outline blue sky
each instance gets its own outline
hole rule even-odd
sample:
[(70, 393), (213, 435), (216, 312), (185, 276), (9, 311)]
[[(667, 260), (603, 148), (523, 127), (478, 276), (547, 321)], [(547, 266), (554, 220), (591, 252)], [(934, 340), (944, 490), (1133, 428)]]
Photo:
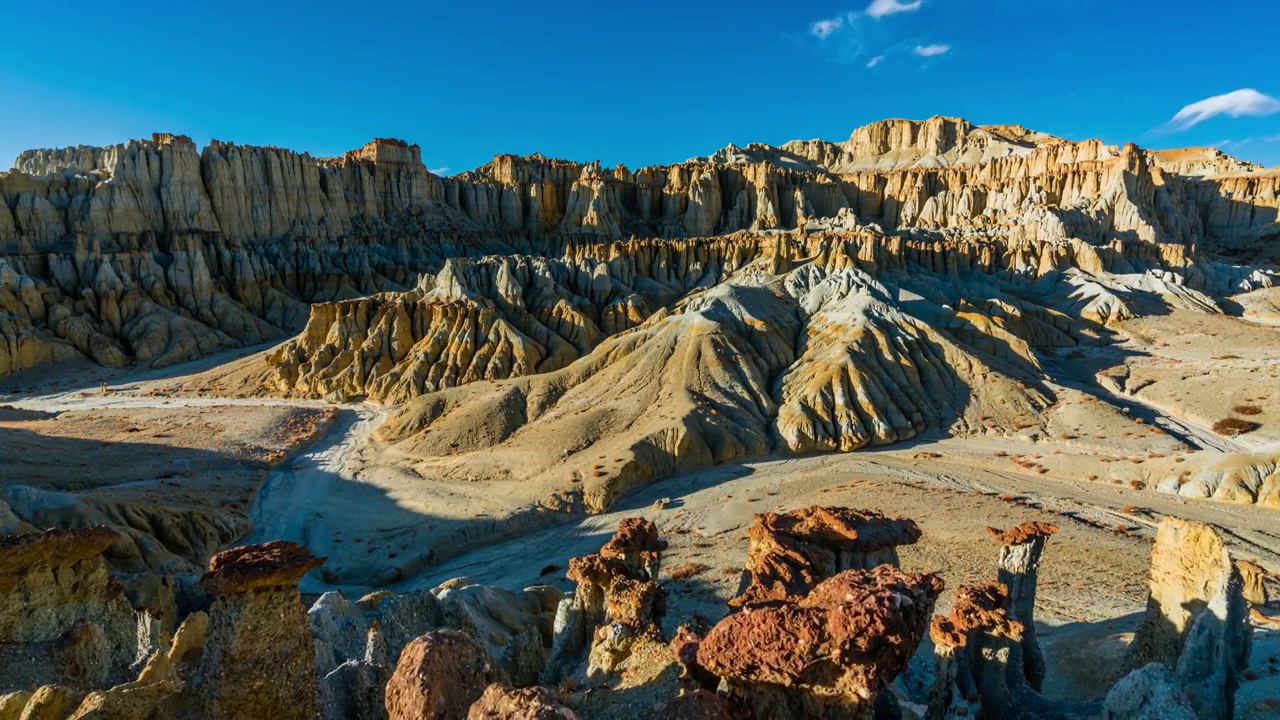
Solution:
[(1280, 165), (1280, 79), (1273, 35), (1280, 13), (1274, 0), (880, 0), (759, 2), (722, 0), (410, 2), (219, 2), (217, 11), (184, 1), (59, 2), (56, 15), (34, 2), (9, 3), (0, 50), (0, 168), (24, 148), (117, 142), (162, 131), (333, 155), (383, 135), (418, 142), (428, 167), (455, 172), (480, 165), (502, 152), (533, 153), (637, 167), (707, 154), (727, 144), (814, 138), (842, 141), (858, 125), (888, 117), (963, 116), (976, 123), (1015, 123), (1075, 139), (1093, 137), (1154, 147), (1226, 144), (1226, 151), (1266, 165)]

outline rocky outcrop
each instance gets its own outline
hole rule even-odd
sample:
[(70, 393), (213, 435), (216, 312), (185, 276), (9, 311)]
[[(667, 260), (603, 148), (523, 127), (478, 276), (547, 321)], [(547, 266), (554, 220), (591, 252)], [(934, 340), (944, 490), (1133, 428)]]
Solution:
[(131, 666), (151, 653), (154, 636), (143, 631), (153, 620), (147, 613), (136, 613), (125, 598), (123, 587), (109, 577), (102, 554), (120, 536), (104, 526), (70, 530), (53, 530), (0, 537), (0, 688), (15, 688), (56, 685), (82, 690), (111, 686), (129, 677)]
[(1023, 635), (1033, 631), (1010, 617), (1008, 591), (1000, 583), (985, 583), (957, 588), (950, 614), (933, 618), (929, 633), (934, 645), (936, 667), (934, 688), (931, 694), (928, 717), (934, 719), (972, 717), (995, 718), (1015, 717), (1015, 709), (1023, 705), (1017, 694), (1018, 687), (1009, 685), (1010, 670), (1014, 665), (1014, 648), (1018, 647)]
[(436, 590), (444, 625), (464, 632), (484, 644), (511, 682), (519, 688), (535, 684), (546, 666), (554, 638), (554, 620), (564, 593), (550, 586), (534, 586), (517, 593), (500, 588), (472, 583), (463, 583), (453, 587), (443, 587)]
[(375, 593), (352, 603), (337, 591), (323, 594), (307, 612), (315, 649), (315, 673), (318, 680), (321, 718), (382, 718), (385, 713), (384, 689), (404, 647), (413, 639), (441, 624), (441, 614), (436, 598), (428, 590), (403, 594)]
[(1164, 483), (1165, 491), (1192, 498), (1210, 498), (1218, 501), (1241, 504), (1252, 504), (1280, 510), (1280, 455), (1266, 451), (1249, 453), (1243, 452), (1227, 454), (1219, 458), (1213, 458), (1188, 476), (1170, 477)]
[(1133, 671), (1116, 683), (1108, 692), (1104, 700), (1103, 720), (1195, 720), (1199, 717), (1190, 699), (1179, 680), (1165, 664), (1151, 663)]
[(1220, 536), (1210, 526), (1169, 517), (1160, 522), (1152, 555), (1150, 594), (1145, 617), (1131, 644), (1131, 661), (1136, 667), (1158, 662), (1171, 669), (1188, 694), (1199, 718), (1229, 718), (1242, 671), (1247, 667), (1252, 638), (1242, 579)]
[(563, 593), (549, 586), (536, 586), (519, 593), (458, 578), (431, 590), (418, 590), (403, 594), (376, 592), (352, 602), (335, 590), (320, 597), (307, 613), (315, 643), (315, 669), (319, 682), (322, 718), (383, 717), (386, 705), (384, 690), (408, 643), (430, 632), (444, 629), (461, 632), (482, 645), (506, 678), (518, 687), (534, 685), (545, 667), (552, 640), (554, 616)]
[(207, 639), (192, 681), (191, 693), (201, 707), (211, 714), (230, 717), (314, 718), (317, 714), (317, 681), (314, 664), (315, 652), (307, 616), (296, 582), (307, 572), (325, 561), (312, 556), (306, 548), (284, 541), (234, 548), (215, 555), (200, 585), (215, 597), (210, 608)]
[(452, 630), (437, 630), (426, 634), (407, 645), (386, 688), (386, 711), (391, 720), (407, 720), (421, 718), (465, 718), (473, 704), (479, 700), (490, 685), (496, 683), (505, 685), (507, 681), (502, 671), (484, 647), (465, 633)]
[(1270, 576), (1266, 569), (1256, 563), (1245, 560), (1236, 560), (1236, 567), (1241, 576), (1242, 584), (1242, 594), (1244, 598), (1251, 606), (1260, 607), (1266, 607), (1270, 600), (1267, 581)]
[(920, 530), (914, 521), (904, 518), (890, 518), (874, 511), (814, 506), (786, 513), (758, 513), (749, 532), (748, 567), (750, 583), (729, 605), (739, 607), (796, 601), (805, 596), (821, 581), (845, 570), (861, 569), (868, 570), (884, 564), (897, 565), (897, 546), (916, 543), (920, 536)]
[(936, 599), (943, 585), (937, 576), (908, 574), (887, 565), (871, 570), (847, 570), (821, 582), (801, 600), (772, 607), (749, 609), (729, 616), (716, 625), (697, 647), (697, 663), (722, 679), (722, 688), (732, 705), (749, 717), (871, 718), (877, 695), (905, 669), (925, 631)]
[(543, 681), (553, 682), (568, 674), (587, 649), (587, 675), (615, 672), (640, 645), (664, 645), (660, 621), (666, 610), (666, 591), (655, 579), (660, 563), (660, 553), (667, 545), (659, 538), (655, 524), (640, 517), (621, 520), (615, 534), (599, 553), (571, 559), (567, 577), (577, 583), (574, 595), (559, 602), (554, 624), (554, 643)]
[[(502, 478), (528, 490), (528, 513), (570, 510), (603, 511), (628, 490), (675, 472), (772, 452), (844, 451), (907, 439), (925, 431), (941, 430), (960, 435), (1031, 433), (1043, 427), (1043, 411), (1052, 400), (1028, 340), (1070, 343), (1070, 321), (1012, 297), (961, 313), (943, 307), (948, 292), (960, 292), (959, 286), (917, 287), (937, 300), (912, 299), (910, 316), (894, 307), (905, 291), (871, 279), (843, 242), (828, 237), (806, 245), (778, 240), (720, 284), (692, 292), (672, 308), (656, 311), (636, 328), (606, 338), (589, 353), (557, 371), (444, 389), (411, 401), (392, 413), (375, 434), (423, 474), (463, 483)], [(458, 340), (457, 348), (483, 347), (469, 334)], [(463, 551), (466, 537), (437, 552)], [(817, 253), (800, 267), (789, 269), (804, 252)], [(904, 273), (905, 282), (926, 282)]]

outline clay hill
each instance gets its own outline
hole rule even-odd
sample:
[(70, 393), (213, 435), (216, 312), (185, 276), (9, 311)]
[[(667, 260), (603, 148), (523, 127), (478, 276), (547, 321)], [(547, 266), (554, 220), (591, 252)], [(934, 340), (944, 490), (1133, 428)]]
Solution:
[(326, 717), (390, 718), (1101, 717), (1271, 717), (1280, 706), (1276, 578), (1280, 565), (1280, 174), (1209, 149), (1151, 150), (937, 117), (872, 123), (845, 140), (730, 147), (679, 164), (633, 169), (510, 154), (451, 178), (429, 173), (417, 145), (381, 138), (336, 159), (164, 134), (115, 146), (26, 151), (0, 182), (0, 718)]

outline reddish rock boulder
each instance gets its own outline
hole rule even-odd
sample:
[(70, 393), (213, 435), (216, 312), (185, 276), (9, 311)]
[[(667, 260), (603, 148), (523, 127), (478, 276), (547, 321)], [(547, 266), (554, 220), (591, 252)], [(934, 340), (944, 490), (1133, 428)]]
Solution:
[(697, 645), (697, 663), (722, 679), (729, 692), (731, 704), (750, 717), (870, 717), (876, 696), (906, 667), (927, 628), (935, 600), (943, 587), (942, 579), (930, 574), (909, 574), (888, 565), (873, 569), (844, 571), (824, 581), (800, 601), (773, 607), (747, 609), (724, 619)]
[(874, 511), (814, 506), (786, 513), (756, 514), (754, 526), (749, 530), (748, 560), (752, 583), (729, 605), (742, 607), (798, 600), (824, 579), (844, 570), (872, 568), (882, 564), (897, 565), (897, 546), (916, 542), (921, 534), (916, 522), (905, 518), (891, 518)]
[(554, 693), (545, 687), (537, 686), (520, 689), (513, 689), (501, 684), (492, 684), (486, 689), (481, 697), (470, 708), (467, 716), (468, 720), (575, 720), (578, 716), (570, 709), (561, 704)]
[(473, 704), (480, 699), (490, 685), (496, 683), (507, 685), (507, 678), (487, 650), (465, 633), (452, 630), (438, 630), (426, 634), (408, 644), (402, 652), (394, 673), (386, 687), (386, 708), (390, 720), (407, 720), (465, 718)]

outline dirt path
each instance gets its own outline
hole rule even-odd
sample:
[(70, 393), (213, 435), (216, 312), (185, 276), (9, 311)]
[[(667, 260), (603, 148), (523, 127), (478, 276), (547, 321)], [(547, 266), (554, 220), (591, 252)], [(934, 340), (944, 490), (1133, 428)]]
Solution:
[[(338, 422), (326, 437), (312, 449), (297, 456), (286, 466), (270, 474), (262, 486), (250, 514), (254, 528), (253, 534), (243, 540), (243, 544), (260, 543), (275, 540), (287, 540), (306, 545), (316, 555), (327, 556), (334, 552), (335, 531), (342, 529), (332, 527), (317, 510), (328, 499), (338, 481), (359, 482), (353, 461), (358, 450), (385, 417), (386, 409), (363, 405), (341, 410)], [(328, 588), (309, 575), (299, 584), (304, 592), (322, 592)]]

